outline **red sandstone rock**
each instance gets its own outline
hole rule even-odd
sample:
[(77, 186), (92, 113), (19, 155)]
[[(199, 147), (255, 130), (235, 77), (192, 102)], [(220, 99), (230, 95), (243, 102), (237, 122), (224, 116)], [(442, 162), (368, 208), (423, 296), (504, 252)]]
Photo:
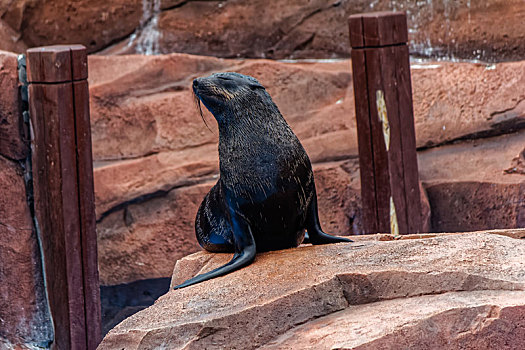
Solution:
[[(481, 2), (459, 1), (431, 2), (396, 1), (344, 1), (328, 2), (320, 0), (310, 1), (303, 0), (266, 2), (258, 1), (205, 2), (189, 1), (173, 8), (166, 4), (158, 19), (159, 41), (159, 51), (163, 53), (178, 52), (225, 57), (280, 58), (322, 58), (347, 57), (350, 52), (347, 19), (350, 14), (374, 11), (389, 11), (394, 10), (407, 12), (411, 52), (422, 56), (453, 57), (487, 60), (515, 60), (524, 58), (523, 34), (525, 27), (521, 19), (525, 6), (521, 0), (494, 0)], [(105, 53), (133, 53), (137, 40), (130, 46), (128, 38)]]
[(523, 44), (525, 23), (517, 19), (525, 14), (525, 4), (519, 0), (503, 0), (475, 2), (468, 0), (457, 1), (429, 2), (422, 7), (420, 3), (402, 4), (401, 9), (408, 9), (413, 27), (413, 32), (411, 36), (412, 50), (424, 56), (438, 56), (480, 59), (484, 61), (513, 60), (523, 59), (525, 47)]
[(0, 286), (0, 348), (17, 348), (43, 346), (52, 339), (52, 325), (48, 314), (43, 285), (40, 256), (29, 208), (26, 199), (26, 193), (22, 170), (17, 164), (0, 156)]
[[(149, 57), (134, 56), (118, 57), (89, 57), (94, 150), (95, 160), (107, 160), (138, 157), (157, 152), (182, 149), (214, 142), (217, 138), (206, 129), (192, 103), (190, 84), (194, 77), (208, 74), (213, 71), (232, 70), (255, 76), (265, 85), (283, 114), (303, 143), (314, 162), (345, 158), (357, 155), (353, 92), (349, 60), (324, 63), (286, 63), (264, 60), (237, 61), (184, 55), (169, 55)], [(417, 143), (419, 147), (436, 145), (461, 138), (500, 133), (521, 126), (525, 117), (525, 76), (519, 73), (525, 69), (523, 61), (489, 66), (467, 63), (438, 63), (413, 64), (412, 74)], [(206, 114), (213, 130), (215, 123), (211, 116)], [(123, 127), (127, 128), (126, 134), (120, 133)]]
[(525, 69), (525, 62), (513, 62), (509, 63), (492, 65), (461, 63), (412, 64), (411, 68), (413, 85), (413, 93), (414, 109), (418, 147), (427, 146), (433, 146), (456, 139), (488, 136), (523, 128), (525, 117), (525, 74), (521, 74)]
[(217, 178), (218, 168), (218, 154), (216, 145), (210, 145), (199, 148), (190, 148), (184, 151), (163, 152), (149, 156), (131, 160), (97, 163), (95, 168), (96, 184), (96, 198), (98, 219), (126, 203), (132, 202), (141, 197), (147, 197), (155, 193), (167, 193), (174, 189), (186, 186), (190, 186)]
[(0, 18), (0, 49), (6, 51), (21, 53), (26, 51), (27, 46), (24, 42), (20, 40), (20, 35), (7, 24), (2, 20)]
[(11, 53), (0, 51), (0, 148), (0, 154), (9, 158), (17, 160), (25, 158), (27, 154), (28, 148), (23, 136), (22, 131), (23, 121), (19, 107), (18, 84), (17, 61), (17, 56)]
[[(222, 57), (283, 58), (321, 58), (348, 57), (350, 51), (347, 20), (350, 14), (374, 11), (407, 11), (411, 51), (419, 55), (437, 57), (455, 57), (496, 61), (523, 59), (525, 52), (523, 43), (525, 26), (522, 20), (525, 6), (521, 0), (493, 0), (481, 2), (461, 1), (425, 2), (376, 0), (327, 2), (323, 0), (282, 0), (269, 2), (261, 0), (215, 1), (191, 1), (169, 0), (161, 1), (157, 27), (145, 32), (137, 30), (154, 18), (153, 1), (124, 0), (67, 2), (63, 0), (45, 1), (22, 0), (0, 2), (0, 17), (10, 38), (0, 41), (0, 49), (21, 51), (27, 46), (39, 46), (60, 43), (77, 43), (85, 45), (91, 53), (121, 41), (103, 52), (108, 53), (134, 53), (142, 35), (149, 36), (154, 29), (159, 33), (158, 48), (159, 53), (181, 52)], [(132, 32), (136, 38), (130, 41)]]
[(29, 47), (57, 44), (75, 43), (85, 45), (90, 53), (100, 49), (131, 34), (138, 25), (142, 12), (142, 3), (138, 0), (129, 1), (123, 0), (116, 0), (106, 1), (102, 0), (88, 1), (84, 0), (72, 2), (59, 0), (49, 1), (21, 0), (23, 1), (12, 1), (8, 6), (2, 18), (16, 31), (20, 34), (23, 41)]
[(525, 328), (521, 326), (525, 313), (521, 291), (477, 291), (475, 292), (455, 292), (437, 295), (418, 296), (414, 298), (389, 300), (366, 305), (352, 306), (344, 310), (314, 320), (289, 331), (267, 344), (259, 349), (328, 349), (332, 348), (343, 349), (387, 349), (395, 348), (412, 349), (512, 349), (521, 346), (525, 341)]
[(504, 170), (505, 173), (509, 174), (513, 174), (518, 173), (524, 175), (525, 175), (525, 147), (517, 156), (512, 159), (510, 168)]
[[(163, 346), (171, 349), (186, 348), (284, 348), (352, 348), (356, 347), (373, 348), (390, 345), (404, 348), (421, 344), (425, 349), (449, 343), (455, 349), (469, 344), (477, 344), (483, 349), (495, 346), (517, 347), (525, 341), (524, 268), (525, 242), (511, 238), (480, 233), (388, 242), (366, 241), (350, 244), (311, 246), (259, 254), (253, 264), (231, 274), (180, 290), (168, 292), (152, 306), (130, 317), (114, 328), (103, 341), (99, 349), (145, 349)], [(197, 273), (210, 270), (229, 260), (230, 254), (196, 253), (177, 262), (172, 283), (177, 283)]]
[(420, 176), (428, 193), (432, 211), (432, 228), (434, 232), (467, 231), (478, 230), (490, 228), (502, 228), (525, 227), (525, 175), (517, 173), (509, 174), (505, 172), (514, 155), (521, 151), (525, 142), (525, 131), (515, 133), (487, 139), (473, 140), (457, 144), (449, 145), (423, 151), (419, 153)]
[(17, 59), (15, 54), (0, 51), (0, 349), (10, 349), (46, 347), (52, 339), (52, 325), (48, 313), (41, 270), (41, 263), (39, 250), (27, 199), (23, 170), (17, 161), (23, 159), (27, 154), (28, 149), (21, 131), (22, 123), (19, 106), (17, 70)]
[[(228, 60), (175, 54), (138, 59), (138, 64), (126, 66), (123, 73), (117, 73), (113, 79), (108, 79), (119, 66), (133, 60), (137, 56), (117, 57), (103, 57), (91, 56), (89, 60), (90, 67), (95, 67), (90, 73), (92, 120), (95, 160), (107, 160), (137, 157), (156, 152), (189, 148), (216, 142), (217, 136), (207, 129), (192, 101), (191, 82), (194, 77), (210, 74), (214, 71), (233, 70), (258, 77), (266, 87), (283, 113), (307, 148), (313, 149), (311, 156), (314, 160), (348, 156), (356, 153), (355, 134), (349, 133), (355, 130), (355, 121), (347, 116), (353, 113), (353, 105), (349, 62), (337, 62), (335, 67), (331, 64), (288, 64), (264, 60), (248, 61)], [(216, 131), (214, 118), (206, 112), (209, 126)], [(120, 132), (124, 126), (130, 130), (125, 134)], [(318, 123), (330, 117), (331, 123)], [(335, 102), (346, 98), (345, 104)], [(326, 149), (331, 149), (330, 154), (324, 155)]]
[(131, 203), (122, 207), (105, 218), (97, 227), (100, 284), (105, 285), (111, 285), (130, 282), (143, 279), (169, 276), (176, 260), (190, 253), (201, 249), (196, 240), (194, 230), (194, 222), (198, 207), (207, 192), (211, 188), (212, 183), (193, 186), (177, 188), (165, 193), (159, 193), (144, 202)]

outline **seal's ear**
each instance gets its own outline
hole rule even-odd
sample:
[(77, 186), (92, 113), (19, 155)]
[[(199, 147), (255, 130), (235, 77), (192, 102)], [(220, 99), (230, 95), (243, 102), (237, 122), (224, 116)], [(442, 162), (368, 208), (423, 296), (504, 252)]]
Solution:
[(254, 91), (258, 90), (259, 89), (265, 90), (265, 89), (262, 85), (254, 83), (251, 83), (248, 85), (251, 90)]

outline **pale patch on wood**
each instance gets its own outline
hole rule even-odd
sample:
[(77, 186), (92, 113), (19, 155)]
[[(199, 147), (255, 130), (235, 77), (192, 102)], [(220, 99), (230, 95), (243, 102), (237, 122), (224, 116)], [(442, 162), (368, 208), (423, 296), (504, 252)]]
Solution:
[(395, 237), (399, 236), (399, 228), (398, 224), (396, 211), (395, 206), (392, 195), (390, 198), (390, 233)]
[(379, 119), (382, 125), (383, 134), (385, 142), (386, 150), (389, 151), (390, 139), (390, 129), (387, 114), (386, 104), (384, 98), (384, 94), (382, 90), (376, 90), (376, 105)]

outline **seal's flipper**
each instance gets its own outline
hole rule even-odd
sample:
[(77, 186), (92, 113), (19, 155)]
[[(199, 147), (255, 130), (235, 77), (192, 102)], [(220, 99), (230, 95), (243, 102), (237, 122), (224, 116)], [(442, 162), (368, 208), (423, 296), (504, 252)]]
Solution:
[(250, 227), (243, 219), (239, 218), (235, 215), (232, 215), (232, 224), (235, 240), (235, 253), (231, 261), (224, 265), (206, 273), (198, 275), (174, 287), (173, 289), (179, 289), (205, 281), (217, 277), (222, 276), (248, 265), (255, 259), (256, 251), (256, 246)]
[(252, 253), (250, 250), (239, 253), (235, 253), (235, 254), (231, 261), (224, 265), (211, 271), (194, 277), (186, 281), (181, 284), (174, 287), (173, 289), (178, 289), (182, 288), (205, 281), (217, 277), (222, 276), (248, 265), (254, 260), (255, 256), (255, 248)]
[(314, 189), (314, 192), (312, 198), (307, 210), (306, 228), (307, 232), (308, 242), (302, 242), (306, 243), (310, 243), (314, 245), (335, 243), (344, 242), (354, 242), (351, 240), (346, 238), (333, 236), (323, 232), (320, 225), (318, 214), (317, 197)]

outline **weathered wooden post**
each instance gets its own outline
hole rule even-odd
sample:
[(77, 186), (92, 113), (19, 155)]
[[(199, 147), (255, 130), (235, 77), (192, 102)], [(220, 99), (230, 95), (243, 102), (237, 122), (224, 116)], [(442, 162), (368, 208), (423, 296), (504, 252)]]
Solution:
[(87, 59), (85, 46), (77, 45), (67, 46), (52, 46), (29, 49), (27, 53), (27, 71), (29, 86), (29, 106), (32, 129), (32, 153), (35, 213), (43, 251), (47, 292), (54, 325), (56, 349), (95, 349), (101, 338), (100, 305), (95, 222), (93, 176), (89, 108), (89, 95), (87, 79)]
[(364, 223), (366, 233), (387, 232), (395, 234), (404, 233), (416, 233), (422, 230), (421, 210), (411, 86), (406, 15), (400, 12), (376, 12), (349, 16), (349, 23), (356, 112), (359, 150)]

